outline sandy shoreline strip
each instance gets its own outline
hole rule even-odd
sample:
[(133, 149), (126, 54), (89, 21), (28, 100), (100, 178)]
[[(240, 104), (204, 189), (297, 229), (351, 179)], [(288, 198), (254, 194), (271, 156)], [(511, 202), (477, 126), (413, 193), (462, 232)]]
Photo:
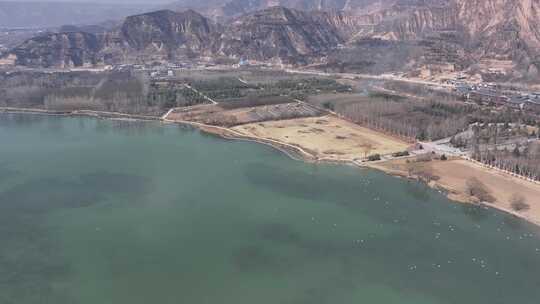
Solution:
[[(465, 194), (465, 180), (472, 175), (485, 180), (488, 187), (497, 200), (495, 203), (488, 203), (480, 202), (481, 205), (507, 213), (536, 225), (540, 226), (540, 189), (538, 185), (507, 174), (483, 167), (463, 159), (457, 159), (443, 162), (437, 161), (430, 163), (436, 175), (441, 178), (437, 181), (429, 183), (430, 187), (439, 190), (444, 190), (450, 200), (463, 203), (473, 203), (474, 201)], [(225, 139), (249, 141), (267, 145), (280, 151), (293, 159), (313, 163), (337, 163), (378, 170), (390, 175), (403, 178), (415, 178), (408, 175), (406, 171), (391, 163), (395, 161), (403, 161), (403, 159), (371, 163), (328, 157), (319, 157), (297, 145), (276, 140), (248, 135), (233, 129), (188, 121), (178, 121), (156, 116), (135, 115), (111, 112), (91, 111), (75, 111), (65, 112), (23, 108), (10, 108), (0, 107), (0, 113), (33, 114), (64, 116), (84, 116), (97, 118), (119, 120), (160, 121), (165, 123), (192, 126), (206, 133), (218, 136)], [(517, 212), (511, 209), (508, 199), (516, 190), (528, 198), (527, 202), (531, 207), (528, 211)]]
[[(432, 188), (444, 191), (449, 199), (456, 202), (478, 204), (499, 210), (540, 226), (540, 187), (538, 184), (513, 176), (509, 174), (485, 167), (461, 158), (457, 158), (445, 161), (435, 160), (422, 164), (430, 172), (439, 178), (427, 184)], [(368, 164), (368, 167), (382, 171), (388, 174), (405, 178), (416, 178), (409, 175), (405, 167), (405, 159), (400, 159)], [(474, 178), (481, 181), (489, 192), (496, 200), (491, 203), (479, 201), (467, 194), (467, 179)], [(510, 201), (513, 194), (518, 194), (522, 196), (530, 207), (530, 209), (518, 212), (512, 209)]]

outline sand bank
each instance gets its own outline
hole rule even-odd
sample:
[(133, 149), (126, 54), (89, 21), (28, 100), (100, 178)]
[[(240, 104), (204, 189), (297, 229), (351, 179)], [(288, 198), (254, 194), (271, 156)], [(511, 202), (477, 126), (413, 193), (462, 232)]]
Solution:
[[(443, 161), (436, 160), (420, 164), (423, 169), (437, 178), (429, 183), (433, 188), (445, 190), (449, 198), (455, 201), (467, 203), (478, 203), (495, 208), (527, 220), (535, 224), (540, 225), (540, 185), (496, 170), (485, 167), (464, 159), (451, 159), (453, 160)], [(387, 173), (399, 176), (410, 177), (409, 165), (404, 159), (370, 164), (369, 167), (381, 170)], [(488, 192), (496, 200), (490, 203), (477, 201), (478, 199), (469, 195), (467, 183), (472, 177), (482, 182)], [(515, 211), (511, 205), (512, 196), (516, 194), (520, 195), (530, 207), (530, 209), (521, 211)]]

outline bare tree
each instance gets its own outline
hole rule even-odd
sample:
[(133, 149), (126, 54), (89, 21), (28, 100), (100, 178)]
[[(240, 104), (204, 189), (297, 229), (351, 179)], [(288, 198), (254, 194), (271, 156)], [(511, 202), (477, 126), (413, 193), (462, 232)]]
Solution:
[(475, 197), (479, 200), (483, 202), (486, 202), (491, 203), (495, 202), (495, 198), (490, 194), (487, 188), (484, 183), (483, 183), (475, 177), (470, 177), (466, 182), (466, 184), (467, 194), (471, 196), (471, 197)]
[(523, 195), (515, 193), (512, 196), (510, 199), (510, 203), (513, 210), (518, 211), (525, 211), (530, 209), (530, 205), (527, 204), (525, 199), (523, 196)]
[(363, 143), (362, 149), (364, 153), (364, 158), (366, 158), (370, 153), (373, 149), (373, 145), (369, 143), (365, 143), (364, 145)]

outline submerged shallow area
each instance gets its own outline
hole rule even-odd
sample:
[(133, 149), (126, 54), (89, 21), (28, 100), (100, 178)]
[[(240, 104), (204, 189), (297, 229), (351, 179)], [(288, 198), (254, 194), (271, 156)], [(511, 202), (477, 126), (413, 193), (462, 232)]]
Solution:
[(424, 303), (540, 303), (540, 233), (537, 227), (495, 210), (450, 202), (441, 194), (421, 184), (392, 177), (376, 171), (341, 165), (310, 164), (292, 160), (272, 148), (254, 143), (229, 141), (175, 125), (32, 115), (0, 114), (0, 303), (82, 303)]

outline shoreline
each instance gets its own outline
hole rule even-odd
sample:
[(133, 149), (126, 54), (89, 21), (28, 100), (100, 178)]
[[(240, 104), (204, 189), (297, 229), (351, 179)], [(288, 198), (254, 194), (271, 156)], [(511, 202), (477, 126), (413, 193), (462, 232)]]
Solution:
[(0, 113), (13, 114), (24, 114), (47, 115), (54, 116), (77, 117), (91, 117), (103, 119), (128, 120), (149, 121), (161, 121), (162, 119), (158, 116), (141, 115), (137, 114), (131, 114), (116, 112), (97, 111), (91, 110), (58, 111), (41, 109), (26, 108), (0, 107)]
[[(350, 165), (360, 168), (367, 168), (378, 171), (391, 176), (424, 183), (434, 190), (442, 191), (447, 198), (454, 203), (471, 204), (494, 209), (505, 213), (540, 227), (540, 219), (534, 219), (522, 213), (497, 205), (491, 203), (474, 201), (471, 197), (467, 197), (457, 189), (452, 189), (436, 181), (428, 183), (421, 180), (416, 176), (411, 176), (401, 170), (388, 168), (382, 165), (391, 161), (391, 160), (372, 162), (359, 162), (355, 160), (350, 160), (336, 159), (329, 157), (321, 158), (306, 151), (298, 146), (273, 140), (246, 135), (226, 127), (208, 125), (196, 122), (169, 120), (163, 117), (100, 111), (85, 110), (67, 111), (53, 111), (41, 109), (22, 108), (0, 107), (0, 114), (4, 113), (9, 114), (23, 114), (56, 116), (73, 117), (88, 117), (102, 119), (136, 121), (157, 121), (168, 124), (175, 124), (189, 126), (193, 127), (207, 134), (214, 135), (226, 140), (237, 140), (257, 143), (269, 146), (279, 151), (292, 159), (309, 163), (318, 163)], [(505, 173), (497, 172), (511, 178), (515, 177)], [(404, 157), (404, 159), (412, 157)]]

